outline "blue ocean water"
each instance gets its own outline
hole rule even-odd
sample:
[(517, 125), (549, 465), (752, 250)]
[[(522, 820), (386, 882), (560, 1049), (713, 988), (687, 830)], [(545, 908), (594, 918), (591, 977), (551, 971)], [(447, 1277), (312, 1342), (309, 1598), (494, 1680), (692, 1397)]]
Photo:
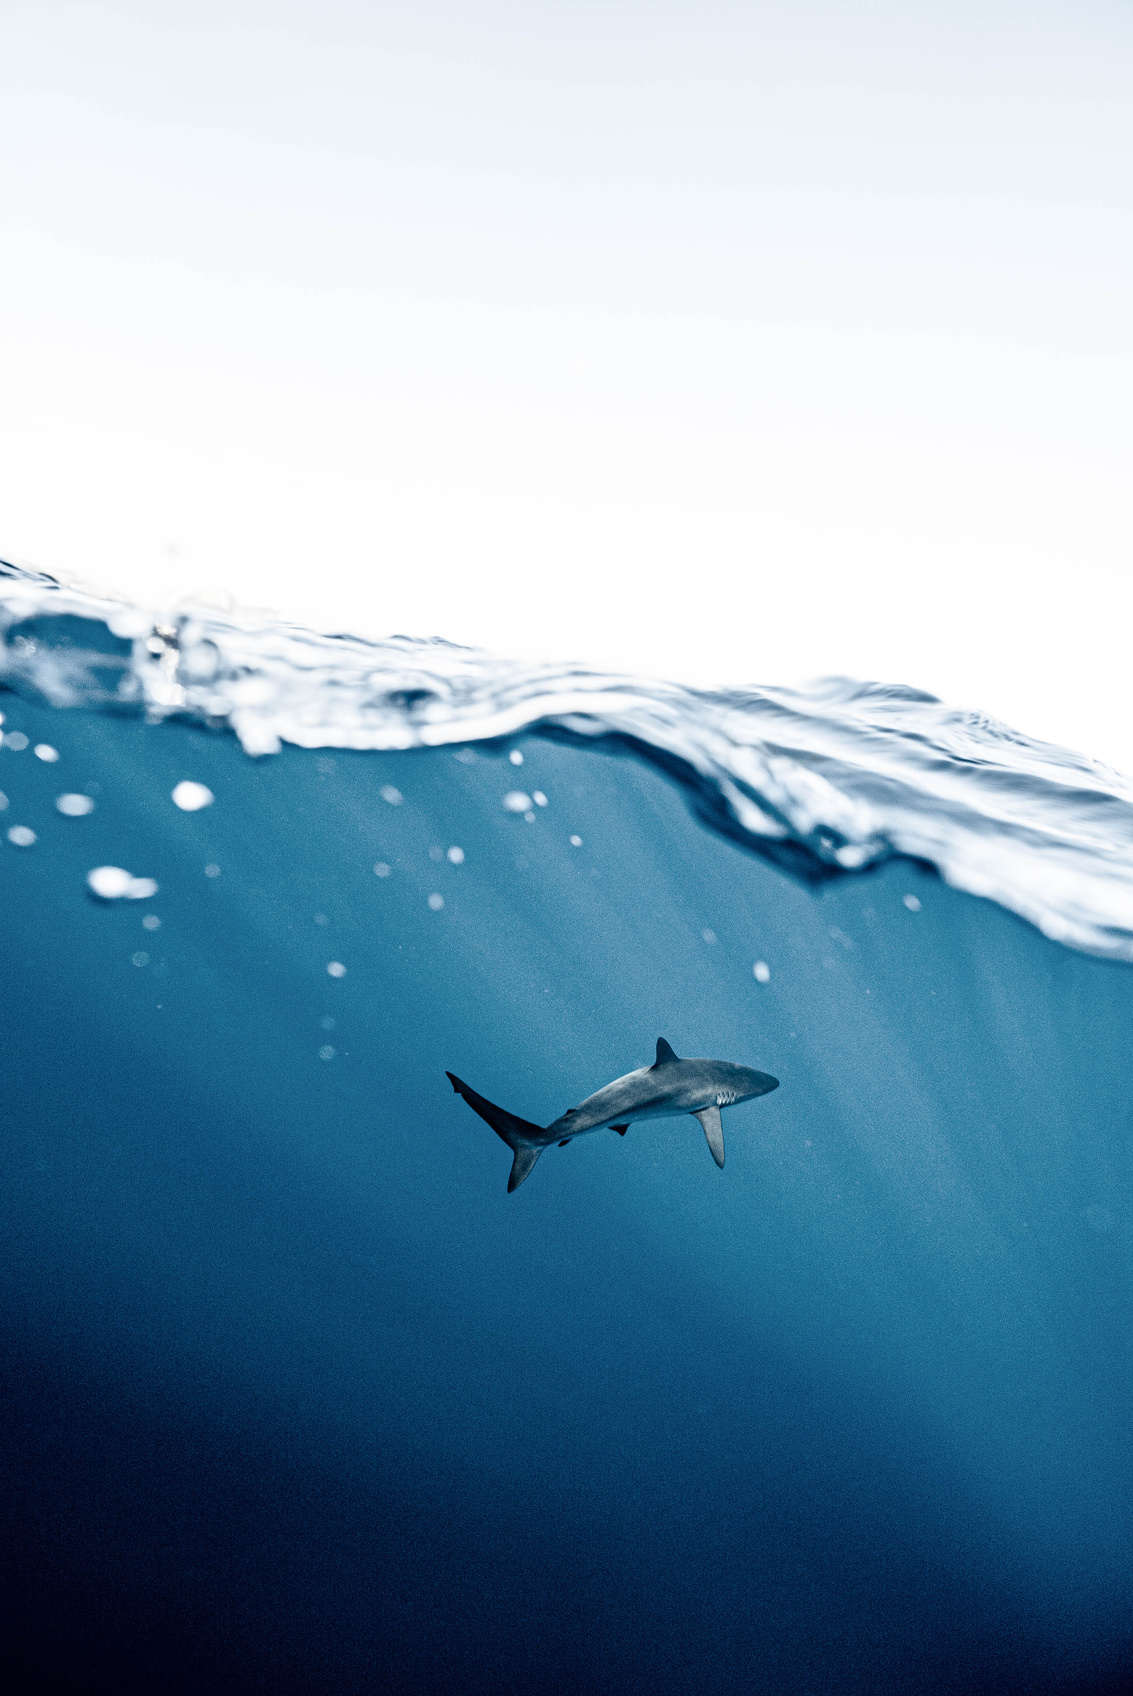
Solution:
[[(428, 642), (369, 645), (196, 611), (170, 624), (8, 568), (0, 593), (5, 924), (0, 1304), (4, 1335), (3, 1535), (8, 1659), (22, 1689), (311, 1692), (1115, 1692), (1130, 1687), (1133, 1475), (1133, 1110), (1127, 1072), (1133, 1021), (1133, 796), (1118, 775), (907, 691), (845, 685), (722, 696), (504, 662)], [(682, 1055), (714, 1055), (774, 1073), (776, 1093), (724, 1113), (727, 1165), (718, 1172), (693, 1119), (664, 1120), (550, 1149), (519, 1192), (506, 1194), (510, 1152), (452, 1091), (445, 1070), (539, 1125), (652, 1055), (661, 1035)], [(107, 865), (152, 883), (100, 901), (87, 875)], [(212, 803), (184, 811), (173, 790), (204, 784)]]

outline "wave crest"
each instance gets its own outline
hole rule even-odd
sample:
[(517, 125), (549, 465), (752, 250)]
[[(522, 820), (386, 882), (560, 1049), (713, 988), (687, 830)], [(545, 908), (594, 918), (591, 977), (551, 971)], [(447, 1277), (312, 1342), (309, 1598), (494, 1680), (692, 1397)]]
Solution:
[(394, 637), (380, 641), (317, 633), (278, 621), (251, 622), (202, 608), (162, 616), (0, 562), (0, 685), (53, 704), (144, 714), (153, 722), (177, 714), (233, 731), (249, 754), (270, 755), (285, 742), (305, 747), (402, 750), (497, 739), (527, 732), (605, 743), (658, 762), (685, 785), (704, 821), (809, 879), (866, 869), (897, 853), (931, 863), (952, 886), (997, 901), (1061, 943), (1116, 959), (1133, 960), (1133, 785), (1095, 760), (1012, 731), (986, 715), (954, 709), (913, 688), (827, 678), (804, 690), (773, 687), (711, 691), (576, 666), (513, 661), (437, 639)]

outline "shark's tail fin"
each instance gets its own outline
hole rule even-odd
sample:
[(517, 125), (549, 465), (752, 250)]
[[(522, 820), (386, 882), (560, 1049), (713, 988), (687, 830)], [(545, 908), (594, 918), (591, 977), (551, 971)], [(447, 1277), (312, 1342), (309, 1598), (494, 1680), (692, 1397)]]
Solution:
[(507, 1191), (512, 1193), (527, 1177), (543, 1150), (543, 1143), (531, 1140), (543, 1136), (543, 1128), (522, 1119), (497, 1106), (481, 1096), (450, 1072), (446, 1072), (456, 1093), (462, 1096), (478, 1115), (490, 1125), (513, 1152), (514, 1158)]

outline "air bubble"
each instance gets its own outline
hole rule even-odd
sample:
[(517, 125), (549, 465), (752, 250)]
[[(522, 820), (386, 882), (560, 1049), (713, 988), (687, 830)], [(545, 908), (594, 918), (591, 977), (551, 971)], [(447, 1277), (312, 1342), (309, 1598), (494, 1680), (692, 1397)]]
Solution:
[(65, 793), (56, 799), (55, 805), (58, 812), (67, 817), (84, 817), (94, 810), (95, 803), (93, 799), (87, 795), (75, 793)]
[(389, 804), (393, 806), (401, 805), (403, 798), (401, 793), (395, 786), (387, 784), (382, 786), (379, 792), (382, 798)]
[(53, 763), (58, 761), (60, 757), (58, 750), (46, 743), (36, 744), (33, 751), (36, 757), (46, 763)]
[(326, 971), (331, 977), (336, 979), (340, 979), (346, 975), (347, 968), (341, 962), (333, 961), (327, 964)]
[(328, 1044), (319, 1048), (319, 1058), (324, 1061), (330, 1061), (336, 1056), (336, 1049)]
[(570, 845), (576, 848), (583, 846), (583, 839), (578, 834), (572, 834), (569, 839)]
[(454, 845), (449, 848), (447, 852), (447, 858), (450, 863), (454, 865), (460, 865), (464, 863), (465, 857), (464, 849), (459, 846)]
[(217, 878), (221, 873), (221, 868), (216, 863), (208, 863), (204, 869), (204, 874), (210, 878)]
[(26, 826), (16, 826), (9, 829), (7, 834), (9, 842), (18, 847), (29, 847), (35, 844), (37, 837), (35, 831)]
[(158, 884), (151, 878), (136, 878), (123, 868), (112, 866), (102, 866), (94, 869), (87, 876), (88, 887), (98, 898), (108, 901), (122, 899), (148, 899), (158, 892)]
[(762, 960), (757, 960), (753, 966), (753, 974), (758, 983), (765, 984), (769, 982), (771, 976), (770, 969), (767, 963)]
[(23, 732), (15, 731), (3, 736), (3, 745), (18, 753), (28, 747), (28, 738)]
[(520, 791), (510, 791), (503, 798), (502, 804), (505, 810), (517, 814), (524, 814), (531, 810), (533, 804), (530, 796)]
[(435, 892), (428, 895), (428, 905), (431, 910), (437, 912), (443, 909), (445, 904), (443, 896)]
[(385, 862), (379, 862), (374, 865), (373, 870), (375, 875), (380, 878), (386, 878), (390, 876), (391, 872), (391, 868), (389, 864)]
[(908, 910), (915, 913), (920, 911), (922, 905), (919, 899), (914, 895), (910, 893), (903, 896), (903, 903)]
[(189, 812), (198, 811), (212, 804), (214, 800), (213, 792), (204, 784), (191, 780), (183, 780), (176, 785), (172, 792), (172, 800), (179, 809)]
[(149, 964), (150, 957), (148, 953), (144, 951), (138, 951), (131, 955), (132, 964), (139, 968), (143, 968)]
[(521, 751), (517, 750), (512, 750), (509, 755), (510, 763), (514, 766), (521, 766), (524, 762), (524, 757)]
[(154, 914), (147, 914), (142, 921), (143, 928), (149, 931), (154, 931), (161, 927), (161, 921), (160, 917)]
[(548, 803), (545, 793), (539, 790), (534, 790), (532, 797), (537, 807), (545, 807)]
[(336, 1021), (334, 1017), (329, 1015), (324, 1015), (320, 1020), (320, 1028), (326, 1031), (333, 1031), (336, 1027)]
[(717, 939), (716, 933), (709, 928), (704, 928), (701, 933), (703, 939), (705, 943), (712, 944), (716, 943)]

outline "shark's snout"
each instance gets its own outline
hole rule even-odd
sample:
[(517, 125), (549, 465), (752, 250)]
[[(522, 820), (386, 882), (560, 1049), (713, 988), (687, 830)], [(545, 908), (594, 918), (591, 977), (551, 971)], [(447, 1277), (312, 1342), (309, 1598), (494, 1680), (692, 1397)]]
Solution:
[(744, 1088), (741, 1100), (753, 1099), (771, 1092), (779, 1087), (779, 1080), (770, 1074), (749, 1070), (744, 1081)]

